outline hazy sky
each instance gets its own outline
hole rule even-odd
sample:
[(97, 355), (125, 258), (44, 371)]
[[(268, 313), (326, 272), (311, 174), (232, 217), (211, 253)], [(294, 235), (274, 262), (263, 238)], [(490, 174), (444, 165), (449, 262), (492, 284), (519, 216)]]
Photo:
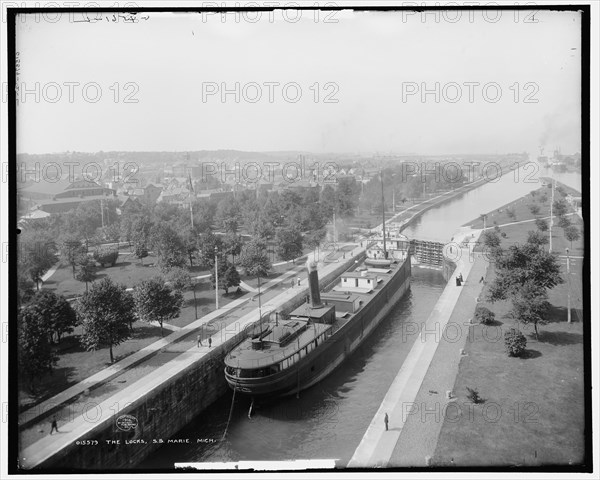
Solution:
[[(580, 150), (580, 19), (577, 13), (538, 11), (534, 23), (525, 22), (528, 12), (502, 11), (499, 21), (492, 23), (497, 12), (461, 12), (450, 12), (438, 18), (431, 12), (425, 17), (398, 12), (338, 12), (325, 23), (325, 13), (302, 11), (296, 22), (292, 11), (287, 22), (280, 10), (270, 16), (264, 11), (257, 23), (251, 13), (236, 22), (236, 16), (154, 13), (136, 23), (112, 22), (110, 14), (94, 22), (80, 22), (82, 15), (54, 17), (27, 16), (17, 21), (17, 45), (20, 61), (18, 85), (33, 92), (22, 98), (18, 110), (18, 152), (35, 153), (71, 151), (236, 149), (259, 151), (294, 150), (359, 153), (499, 153), (528, 151), (536, 155), (541, 142), (546, 143), (546, 153), (561, 145), (564, 154)], [(239, 99), (233, 92), (221, 98), (222, 87), (235, 91), (238, 82)], [(422, 98), (423, 86), (432, 92)]]

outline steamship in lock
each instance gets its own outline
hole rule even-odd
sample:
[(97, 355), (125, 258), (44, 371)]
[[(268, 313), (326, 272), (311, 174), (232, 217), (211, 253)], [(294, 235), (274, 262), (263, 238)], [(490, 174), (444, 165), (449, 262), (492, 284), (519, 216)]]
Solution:
[(408, 238), (396, 231), (386, 235), (384, 223), (381, 236), (366, 247), (366, 257), (356, 262), (324, 291), (320, 291), (316, 264), (312, 262), (307, 263), (309, 288), (308, 302), (291, 312), (288, 319), (283, 320), (277, 315), (267, 323), (258, 326), (254, 333), (231, 350), (225, 357), (225, 376), (229, 386), (235, 391), (259, 398), (275, 397), (296, 394), (320, 381), (352, 354), (356, 349), (378, 325), (408, 290), (411, 274), (411, 258)]

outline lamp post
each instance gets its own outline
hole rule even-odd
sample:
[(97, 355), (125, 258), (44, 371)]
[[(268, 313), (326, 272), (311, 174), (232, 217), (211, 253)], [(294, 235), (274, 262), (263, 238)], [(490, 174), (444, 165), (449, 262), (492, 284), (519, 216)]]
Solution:
[(216, 246), (215, 246), (214, 250), (215, 256), (215, 289), (216, 307), (217, 311), (219, 308), (219, 300), (218, 291), (219, 287), (218, 272), (218, 250)]
[(567, 296), (567, 323), (571, 323), (572, 319), (571, 318), (571, 292), (570, 269), (570, 265), (569, 248), (566, 248), (567, 262), (566, 264), (567, 268), (567, 283), (568, 287)]

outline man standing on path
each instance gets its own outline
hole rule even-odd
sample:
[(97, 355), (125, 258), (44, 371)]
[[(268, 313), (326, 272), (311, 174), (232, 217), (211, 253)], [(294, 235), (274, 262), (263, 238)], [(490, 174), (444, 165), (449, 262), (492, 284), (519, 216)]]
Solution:
[(212, 344), (212, 338), (210, 337), (209, 336), (208, 343), (209, 348), (211, 348)]
[(200, 333), (197, 337), (197, 346), (198, 348), (202, 345), (201, 340), (201, 336)]
[(388, 427), (389, 419), (387, 412), (385, 414), (384, 420), (385, 426), (385, 430), (388, 431)]
[(54, 431), (55, 429), (57, 433), (60, 433), (57, 426), (57, 419), (55, 414), (52, 418), (51, 425), (50, 435), (52, 435)]

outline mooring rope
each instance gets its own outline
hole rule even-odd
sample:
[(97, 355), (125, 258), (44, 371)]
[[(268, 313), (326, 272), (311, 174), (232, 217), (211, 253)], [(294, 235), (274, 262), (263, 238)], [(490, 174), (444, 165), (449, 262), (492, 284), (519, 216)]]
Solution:
[(236, 386), (234, 386), (232, 400), (229, 415), (226, 426), (222, 438), (222, 442), (226, 437), (228, 429), (232, 416), (235, 399), (236, 389), (237, 383), (236, 381)]

